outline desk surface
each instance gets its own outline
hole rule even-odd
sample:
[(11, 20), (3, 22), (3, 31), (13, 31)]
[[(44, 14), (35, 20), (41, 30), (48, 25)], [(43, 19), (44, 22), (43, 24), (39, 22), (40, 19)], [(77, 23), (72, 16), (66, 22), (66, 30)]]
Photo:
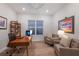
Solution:
[(15, 46), (23, 46), (29, 44), (29, 42), (30, 42), (32, 37), (26, 37), (26, 36), (22, 39), (17, 39), (13, 41), (10, 42), (10, 45)]
[(18, 42), (29, 42), (31, 39), (31, 37), (25, 37), (22, 39), (17, 39), (13, 41), (9, 42), (11, 43)]

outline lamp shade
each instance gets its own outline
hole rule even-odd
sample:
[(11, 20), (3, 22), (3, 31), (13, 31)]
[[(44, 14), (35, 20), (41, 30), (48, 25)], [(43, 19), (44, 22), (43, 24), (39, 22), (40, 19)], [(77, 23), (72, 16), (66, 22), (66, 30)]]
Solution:
[(32, 30), (30, 30), (30, 35), (32, 35)]
[(63, 37), (64, 33), (64, 31), (62, 30), (58, 30), (58, 33), (59, 37)]
[(63, 35), (64, 33), (64, 31), (62, 30), (58, 30), (58, 35)]

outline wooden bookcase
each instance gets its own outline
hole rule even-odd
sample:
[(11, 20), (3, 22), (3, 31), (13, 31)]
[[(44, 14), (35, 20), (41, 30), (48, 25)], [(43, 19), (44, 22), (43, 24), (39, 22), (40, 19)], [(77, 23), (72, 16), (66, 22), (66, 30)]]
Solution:
[(16, 38), (21, 38), (21, 25), (22, 24), (18, 23), (18, 21), (11, 21), (10, 24), (10, 32), (14, 32), (16, 34)]

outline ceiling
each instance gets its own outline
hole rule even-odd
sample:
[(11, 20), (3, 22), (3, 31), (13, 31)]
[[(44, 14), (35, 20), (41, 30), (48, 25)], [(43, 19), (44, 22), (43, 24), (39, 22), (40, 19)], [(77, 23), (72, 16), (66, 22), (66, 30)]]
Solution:
[[(7, 3), (7, 5), (11, 8), (18, 14), (37, 14), (48, 15), (52, 15), (58, 11), (58, 10), (62, 8), (67, 4), (61, 3)], [(24, 11), (23, 9), (24, 7)]]

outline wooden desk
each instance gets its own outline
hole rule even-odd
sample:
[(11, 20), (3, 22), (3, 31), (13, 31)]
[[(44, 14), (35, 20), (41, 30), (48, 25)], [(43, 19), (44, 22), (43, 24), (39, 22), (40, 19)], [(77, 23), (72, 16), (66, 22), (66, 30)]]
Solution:
[(26, 37), (26, 36), (22, 39), (17, 39), (13, 41), (12, 41), (8, 44), (11, 44), (9, 45), (13, 47), (22, 46), (26, 46), (27, 52), (27, 56), (28, 54), (28, 47), (32, 41), (32, 37)]

